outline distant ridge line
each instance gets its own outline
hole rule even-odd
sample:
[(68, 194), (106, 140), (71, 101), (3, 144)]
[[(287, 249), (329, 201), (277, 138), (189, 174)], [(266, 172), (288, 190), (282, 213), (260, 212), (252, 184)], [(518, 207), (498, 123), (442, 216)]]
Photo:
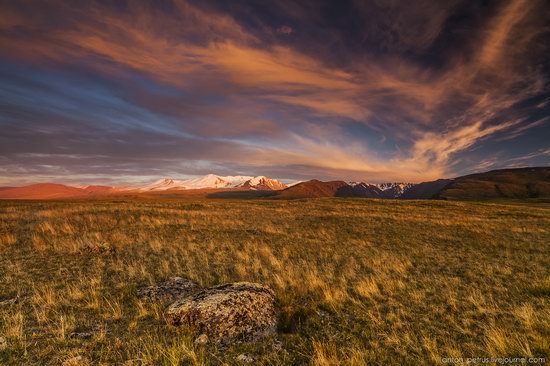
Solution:
[(500, 199), (505, 198), (522, 199), (550, 197), (550, 167), (527, 167), (523, 168), (501, 169), (480, 173), (475, 173), (451, 179), (439, 179), (434, 181), (418, 183), (387, 183), (375, 184), (360, 182), (330, 181), (326, 182), (315, 179), (287, 185), (277, 180), (262, 176), (221, 176), (210, 174), (201, 177), (183, 180), (164, 178), (147, 185), (118, 187), (97, 185), (92, 185), (77, 187), (55, 183), (40, 183), (17, 187), (0, 187), (0, 199), (54, 199), (77, 198), (96, 198), (108, 196), (123, 196), (182, 197), (186, 196), (214, 198), (236, 198), (247, 199), (260, 198), (283, 199), (337, 197), (346, 197), (388, 199), (454, 199), (459, 200)]

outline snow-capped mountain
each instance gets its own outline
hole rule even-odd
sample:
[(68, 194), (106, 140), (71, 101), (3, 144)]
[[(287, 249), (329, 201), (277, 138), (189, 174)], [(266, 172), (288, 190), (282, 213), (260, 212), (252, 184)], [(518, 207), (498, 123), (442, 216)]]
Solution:
[(348, 185), (352, 187), (352, 191), (353, 191), (355, 195), (363, 197), (380, 198), (399, 198), (411, 187), (415, 185), (411, 183), (386, 183), (376, 184), (360, 182), (348, 182)]
[(185, 180), (179, 180), (168, 178), (161, 179), (151, 184), (133, 188), (143, 192), (148, 191), (160, 191), (172, 189), (186, 190), (193, 189), (207, 189), (230, 188), (245, 188), (259, 190), (278, 190), (286, 188), (286, 185), (276, 180), (261, 176), (254, 177), (250, 176), (221, 176), (209, 174), (204, 176)]
[[(165, 179), (160, 179), (148, 185), (138, 187), (134, 187), (137, 189), (141, 191), (152, 191), (165, 190), (175, 188), (182, 186), (184, 181), (171, 179), (169, 178), (163, 178)], [(131, 189), (133, 188), (128, 188)]]
[(385, 198), (398, 198), (402, 196), (406, 191), (414, 185), (413, 183), (383, 183), (379, 184), (374, 184), (383, 192), (382, 195)]
[(236, 187), (243, 187), (255, 189), (270, 190), (279, 190), (283, 189), (287, 187), (286, 185), (276, 180), (268, 178), (264, 176), (260, 176), (256, 177), (253, 177), (247, 180), (243, 183), (238, 184)]
[(348, 182), (347, 186), (341, 187), (338, 194), (342, 196), (355, 197), (378, 198), (382, 198), (382, 190), (375, 185), (367, 183), (361, 182)]
[(182, 181), (180, 188), (187, 189), (215, 188), (225, 188), (231, 186), (231, 182), (228, 178), (230, 177), (221, 177), (213, 174), (209, 174), (204, 176), (190, 179)]

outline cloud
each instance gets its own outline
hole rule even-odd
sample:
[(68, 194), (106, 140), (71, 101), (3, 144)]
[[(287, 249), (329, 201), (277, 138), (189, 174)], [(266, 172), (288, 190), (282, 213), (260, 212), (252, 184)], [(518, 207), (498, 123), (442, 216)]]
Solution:
[(499, 13), (490, 26), (487, 38), (480, 52), (480, 63), (486, 66), (494, 66), (495, 63), (501, 61), (501, 55), (505, 50), (505, 46), (511, 32), (518, 23), (527, 16), (533, 5), (537, 1), (513, 0), (508, 3)]
[(278, 27), (276, 31), (276, 32), (280, 34), (289, 35), (293, 33), (294, 32), (293, 28), (287, 25), (283, 25), (279, 27)]
[[(281, 3), (273, 6), (272, 19), (246, 7), (247, 18), (240, 17), (235, 5), (203, 5), (177, 0), (167, 8), (133, 1), (122, 7), (97, 1), (76, 5), (58, 1), (55, 13), (32, 1), (0, 5), (0, 45), (4, 51), (0, 61), (27, 65), (38, 72), (27, 80), (8, 80), (1, 89), (9, 115), (3, 121), (11, 126), (27, 125), (10, 131), (12, 138), (27, 147), (22, 149), (7, 141), (3, 151), (9, 158), (10, 169), (22, 164), (45, 167), (44, 158), (24, 156), (20, 154), (53, 154), (48, 158), (74, 170), (87, 159), (70, 159), (66, 156), (86, 154), (100, 162), (97, 169), (111, 170), (113, 174), (139, 174), (139, 165), (132, 156), (140, 156), (148, 170), (156, 163), (161, 170), (182, 172), (174, 161), (182, 160), (210, 166), (230, 165), (245, 170), (276, 169), (291, 178), (295, 168), (333, 177), (341, 174), (358, 179), (383, 179), (392, 177), (416, 181), (457, 174), (455, 161), (489, 139), (512, 140), (546, 124), (525, 119), (531, 108), (517, 106), (547, 92), (547, 74), (536, 63), (548, 48), (537, 43), (542, 34), (544, 2), (516, 0), (482, 9), (460, 2), (420, 2), (412, 9), (397, 2), (352, 2), (342, 24), (326, 5)], [(36, 81), (49, 74), (67, 81), (54, 87), (46, 80)], [(358, 134), (349, 127), (357, 124), (368, 127), (368, 136)], [(92, 94), (67, 86), (77, 78), (84, 90), (93, 88)], [(80, 143), (100, 139), (94, 148), (82, 148)], [(106, 162), (96, 156), (101, 149), (109, 153)], [(469, 14), (471, 19), (459, 24), (461, 11)], [(39, 95), (39, 103), (31, 108), (28, 101)], [(37, 6), (32, 15), (24, 10), (29, 4)], [(65, 147), (69, 154), (62, 155), (57, 144)], [(300, 33), (287, 24), (300, 24)], [(36, 122), (43, 116), (45, 127)], [(43, 12), (52, 18), (38, 16)], [(372, 141), (383, 141), (379, 147)]]
[(497, 141), (501, 141), (512, 140), (525, 133), (531, 130), (531, 129), (547, 125), (550, 120), (549, 116), (530, 122), (524, 124), (516, 128), (510, 133), (504, 136), (497, 139)]
[(509, 128), (519, 123), (521, 121), (509, 121), (497, 125), (484, 127), (481, 121), (468, 126), (450, 131), (450, 132), (442, 134), (426, 133), (423, 137), (415, 142), (411, 162), (439, 165), (448, 161), (450, 156), (455, 153), (466, 149), (472, 146), (479, 141), (495, 133)]

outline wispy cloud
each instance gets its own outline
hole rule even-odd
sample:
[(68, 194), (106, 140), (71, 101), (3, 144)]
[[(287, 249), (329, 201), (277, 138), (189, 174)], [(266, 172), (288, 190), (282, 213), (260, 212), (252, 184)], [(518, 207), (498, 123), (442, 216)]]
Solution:
[[(38, 92), (36, 84), (19, 85), (19, 93), (5, 83), (2, 94), (9, 98), (10, 115), (4, 115), (0, 123), (12, 126), (27, 124), (12, 131), (19, 141), (49, 141), (23, 151), (6, 141), (4, 151), (11, 171), (21, 164), (46, 166), (38, 155), (31, 160), (21, 154), (53, 154), (49, 159), (69, 174), (77, 170), (78, 162), (69, 164), (66, 156), (88, 154), (88, 158), (108, 152), (113, 174), (140, 175), (140, 166), (131, 159), (133, 150), (150, 154), (160, 170), (180, 172), (192, 165), (218, 167), (223, 164), (254, 172), (275, 167), (291, 178), (297, 166), (325, 177), (343, 175), (357, 179), (395, 179), (416, 181), (457, 174), (455, 161), (485, 141), (497, 138), (506, 143), (546, 125), (547, 117), (529, 118), (533, 107), (516, 107), (531, 102), (544, 109), (546, 99), (530, 102), (548, 92), (546, 71), (537, 65), (547, 48), (539, 42), (545, 31), (540, 13), (546, 8), (544, 1), (514, 0), (481, 10), (456, 0), (448, 3), (419, 2), (413, 9), (394, 2), (384, 5), (365, 2), (354, 2), (348, 14), (351, 24), (334, 27), (330, 14), (319, 14), (322, 5), (279, 3), (272, 9), (289, 23), (257, 16), (250, 21), (251, 8), (246, 10), (246, 21), (236, 11), (177, 0), (168, 8), (132, 1), (122, 7), (98, 2), (76, 5), (59, 1), (50, 19), (39, 14), (52, 12), (36, 2), (36, 11), (29, 15), (24, 3), (0, 5), (0, 42), (3, 62), (27, 64), (39, 74), (56, 73), (69, 80), (79, 74), (87, 86), (101, 90), (91, 103), (90, 94), (76, 93), (66, 100), (59, 97), (30, 108), (27, 101)], [(87, 127), (50, 136), (37, 123), (40, 114), (48, 117), (44, 123), (54, 126), (82, 125)], [(468, 13), (473, 20), (456, 25), (459, 12)], [(100, 137), (96, 148), (81, 147), (81, 142)], [(352, 124), (364, 125), (369, 135), (360, 134), (351, 129)], [(68, 154), (62, 159), (56, 158), (61, 139)], [(67, 116), (66, 104), (83, 112)], [(384, 153), (373, 143), (375, 139), (383, 142)], [(179, 159), (188, 162), (183, 168), (173, 164)], [(287, 24), (303, 24), (299, 31)], [(108, 161), (97, 165), (108, 171)], [(61, 115), (71, 121), (55, 120)]]

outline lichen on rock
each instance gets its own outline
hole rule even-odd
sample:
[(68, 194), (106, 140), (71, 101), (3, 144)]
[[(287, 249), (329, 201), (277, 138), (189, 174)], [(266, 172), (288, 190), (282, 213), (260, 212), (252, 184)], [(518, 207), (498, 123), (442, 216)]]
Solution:
[(206, 289), (186, 298), (177, 301), (168, 308), (166, 319), (170, 325), (188, 325), (196, 327), (200, 333), (206, 334), (209, 338), (217, 342), (241, 340), (247, 341), (257, 339), (275, 332), (277, 319), (274, 303), (274, 294), (271, 289), (261, 284), (245, 282), (240, 282), (221, 285)]
[(200, 290), (200, 286), (195, 282), (185, 278), (179, 277), (172, 277), (166, 281), (158, 283), (154, 285), (141, 288), (137, 290), (137, 295), (139, 298), (143, 298), (151, 300), (167, 300), (165, 299), (173, 300), (180, 299), (193, 294)]

